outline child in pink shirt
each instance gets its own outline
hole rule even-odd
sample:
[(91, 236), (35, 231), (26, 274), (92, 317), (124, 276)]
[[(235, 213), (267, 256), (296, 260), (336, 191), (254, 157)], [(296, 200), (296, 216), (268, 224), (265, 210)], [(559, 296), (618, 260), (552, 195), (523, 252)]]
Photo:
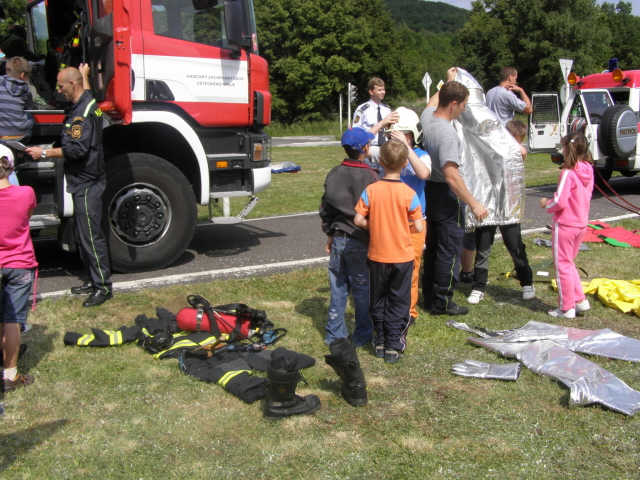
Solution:
[(592, 158), (587, 140), (582, 133), (576, 132), (562, 138), (564, 160), (557, 190), (552, 199), (541, 198), (541, 207), (553, 215), (552, 243), (560, 308), (548, 312), (552, 317), (575, 318), (576, 313), (585, 312), (591, 308), (584, 294), (579, 275), (574, 262), (587, 227), (591, 198), (594, 182)]
[(30, 294), (35, 277), (37, 264), (29, 229), (29, 220), (32, 211), (36, 206), (35, 194), (31, 187), (12, 185), (8, 179), (14, 168), (12, 151), (0, 144), (0, 217), (2, 224), (0, 231), (0, 332), (3, 359), (2, 392), (8, 392), (33, 383), (35, 377), (16, 373), (19, 353), (21, 325), (26, 321)]

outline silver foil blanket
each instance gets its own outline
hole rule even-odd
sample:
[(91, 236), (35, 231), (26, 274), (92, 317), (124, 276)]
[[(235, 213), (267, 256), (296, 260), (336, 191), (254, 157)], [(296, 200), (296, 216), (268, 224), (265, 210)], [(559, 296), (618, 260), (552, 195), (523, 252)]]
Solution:
[(478, 222), (469, 208), (466, 212), (465, 223), (468, 232), (480, 226), (511, 224), (522, 222), (524, 210), (525, 169), (524, 164), (518, 143), (500, 123), (493, 112), (486, 105), (483, 89), (471, 74), (459, 67), (456, 79), (470, 90), (467, 107), (458, 120), (453, 122), (464, 147), (462, 173), (466, 186), (475, 199), (487, 208), (489, 214), (483, 221)]
[(505, 332), (503, 337), (481, 338), (468, 338), (469, 342), (501, 354), (507, 358), (516, 358), (533, 371), (559, 380), (570, 389), (570, 406), (579, 406), (594, 403), (599, 403), (624, 414), (632, 415), (640, 409), (640, 392), (634, 390), (609, 371), (571, 351), (569, 347), (579, 349), (579, 351), (638, 362), (638, 351), (639, 341), (615, 333), (608, 329), (592, 331), (558, 326), (532, 321), (520, 329)]

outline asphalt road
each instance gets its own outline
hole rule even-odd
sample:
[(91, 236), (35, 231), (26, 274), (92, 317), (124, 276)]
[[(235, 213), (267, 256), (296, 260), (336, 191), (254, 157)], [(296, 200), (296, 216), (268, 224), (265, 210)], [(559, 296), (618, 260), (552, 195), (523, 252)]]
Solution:
[[(129, 274), (113, 273), (114, 291), (137, 290), (144, 288), (155, 288), (178, 283), (203, 282), (213, 279), (236, 278), (252, 275), (289, 271), (307, 266), (325, 266), (329, 258), (324, 249), (326, 237), (321, 233), (319, 217), (315, 211), (304, 214), (250, 220), (238, 225), (222, 225), (200, 224), (189, 248), (173, 265), (160, 271)], [(81, 284), (84, 269), (78, 255), (63, 252), (59, 249), (55, 238), (35, 238), (34, 243), (39, 266), (38, 297), (57, 297), (62, 295), (72, 286)], [(550, 197), (556, 186), (529, 188), (526, 193), (524, 230), (543, 232), (551, 217), (539, 208), (539, 199), (544, 196)], [(633, 215), (596, 193), (592, 201), (590, 218), (603, 220)], [(640, 206), (640, 175), (633, 178), (617, 178), (611, 181), (612, 185), (624, 199), (636, 206)], [(331, 141), (307, 136), (309, 143)], [(293, 143), (305, 143), (296, 136)]]

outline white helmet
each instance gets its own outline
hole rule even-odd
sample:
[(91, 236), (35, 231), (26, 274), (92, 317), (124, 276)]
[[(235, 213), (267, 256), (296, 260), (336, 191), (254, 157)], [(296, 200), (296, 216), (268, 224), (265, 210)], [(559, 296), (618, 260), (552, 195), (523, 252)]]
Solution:
[(399, 114), (399, 118), (397, 122), (386, 129), (387, 132), (395, 131), (408, 132), (412, 132), (413, 134), (415, 144), (419, 144), (422, 134), (420, 122), (418, 115), (412, 110), (404, 107), (400, 107), (395, 110)]

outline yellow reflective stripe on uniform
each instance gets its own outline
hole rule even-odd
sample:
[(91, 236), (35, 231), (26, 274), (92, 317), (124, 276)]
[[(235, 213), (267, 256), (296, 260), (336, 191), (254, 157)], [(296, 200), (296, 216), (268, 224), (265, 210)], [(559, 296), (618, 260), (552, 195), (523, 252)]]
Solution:
[(80, 346), (85, 346), (96, 338), (94, 335), (83, 335), (77, 342), (77, 344)]
[(109, 334), (109, 344), (112, 345), (120, 345), (123, 343), (122, 332), (120, 331), (110, 331), (106, 330), (104, 331), (108, 336)]
[[(207, 337), (206, 339), (199, 343), (193, 341), (189, 339), (180, 340), (171, 346), (171, 347), (156, 354), (154, 354), (154, 358), (159, 359), (168, 352), (178, 349), (182, 348), (195, 347), (206, 345), (208, 343), (212, 343), (213, 340), (215, 340), (215, 337)], [(193, 332), (187, 332), (188, 334)]]
[[(90, 109), (92, 105), (96, 103), (95, 99), (93, 99), (87, 106), (86, 108), (83, 116), (86, 118), (88, 116), (89, 112)], [(99, 109), (98, 110), (99, 112)]]
[(66, 125), (65, 123), (65, 127), (70, 128), (71, 126), (71, 125), (67, 123)]
[(218, 382), (218, 384), (225, 388), (227, 383), (233, 378), (238, 375), (244, 372), (246, 372), (250, 375), (252, 375), (252, 371), (248, 370), (237, 370), (239, 371), (235, 371), (227, 372)]

